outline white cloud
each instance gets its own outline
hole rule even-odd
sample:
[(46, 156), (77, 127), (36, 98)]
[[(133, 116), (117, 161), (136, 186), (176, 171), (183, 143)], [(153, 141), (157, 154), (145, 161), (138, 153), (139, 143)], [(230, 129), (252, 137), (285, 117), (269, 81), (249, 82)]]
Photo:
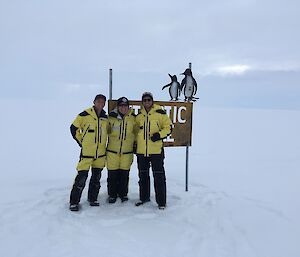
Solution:
[[(219, 76), (240, 76), (245, 74), (250, 71), (253, 72), (300, 72), (300, 63), (296, 62), (284, 61), (280, 62), (278, 61), (250, 60), (245, 64), (233, 64), (231, 65), (221, 64), (221, 61), (216, 61), (210, 65), (200, 67), (199, 71), (198, 73), (204, 76), (216, 75)], [(194, 72), (196, 75), (197, 71), (195, 69)]]
[(216, 71), (222, 75), (241, 75), (245, 73), (247, 71), (251, 69), (251, 67), (247, 65), (231, 65), (229, 66), (224, 66), (218, 67)]
[(280, 71), (284, 72), (293, 71), (300, 71), (300, 63), (298, 62), (287, 62), (284, 61), (280, 62), (265, 62), (260, 64), (254, 65), (256, 66), (255, 69), (265, 71), (276, 71), (274, 72)]

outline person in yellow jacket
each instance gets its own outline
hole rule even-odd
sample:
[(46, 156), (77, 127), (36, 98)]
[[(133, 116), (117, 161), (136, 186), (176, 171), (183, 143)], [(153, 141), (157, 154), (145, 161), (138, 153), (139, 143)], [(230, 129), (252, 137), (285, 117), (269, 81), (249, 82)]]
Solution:
[(73, 185), (70, 196), (70, 211), (78, 211), (80, 199), (88, 177), (88, 173), (91, 167), (92, 174), (89, 183), (88, 196), (88, 200), (91, 206), (99, 206), (99, 202), (97, 201), (100, 185), (101, 172), (105, 166), (106, 158), (107, 129), (108, 121), (106, 113), (103, 109), (105, 105), (106, 99), (105, 95), (99, 94), (94, 98), (94, 106), (80, 113), (73, 122), (70, 128), (73, 137), (81, 148), (80, 159), (77, 168), (77, 172), (78, 172)]
[(129, 108), (129, 102), (126, 97), (122, 97), (117, 100), (117, 107), (109, 113), (108, 122), (108, 132), (107, 159), (108, 178), (107, 182), (109, 198), (108, 203), (115, 203), (118, 196), (120, 197), (122, 202), (127, 201), (129, 173), (133, 160), (133, 148), (135, 140), (135, 134), (136, 128), (135, 115), (133, 110)]
[(136, 121), (139, 128), (137, 136), (137, 159), (139, 174), (139, 192), (140, 200), (135, 204), (138, 206), (150, 201), (150, 180), (149, 173), (150, 163), (153, 172), (156, 201), (158, 205), (159, 209), (164, 209), (166, 205), (166, 181), (164, 165), (164, 157), (163, 142), (162, 140), (171, 134), (172, 126), (171, 121), (165, 111), (158, 105), (154, 104), (153, 99), (153, 95), (149, 92), (145, 92), (142, 96), (142, 105), (136, 118)]

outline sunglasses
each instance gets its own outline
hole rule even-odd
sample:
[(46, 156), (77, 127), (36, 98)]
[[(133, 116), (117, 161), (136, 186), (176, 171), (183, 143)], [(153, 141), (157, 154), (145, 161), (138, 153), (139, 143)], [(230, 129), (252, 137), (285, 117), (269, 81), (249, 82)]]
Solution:
[(143, 102), (149, 102), (153, 100), (149, 98), (145, 98), (144, 97)]

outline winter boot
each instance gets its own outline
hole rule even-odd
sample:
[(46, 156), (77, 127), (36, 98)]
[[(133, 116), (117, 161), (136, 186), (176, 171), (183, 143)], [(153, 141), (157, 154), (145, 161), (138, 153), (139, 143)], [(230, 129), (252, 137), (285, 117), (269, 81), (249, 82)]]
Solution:
[(134, 204), (136, 205), (134, 206), (139, 206), (144, 204), (145, 203), (150, 202), (150, 199), (147, 199), (143, 201), (141, 200), (140, 200)]
[(112, 204), (116, 202), (117, 198), (113, 197), (109, 197), (108, 199), (108, 203)]
[(125, 202), (128, 201), (128, 197), (127, 196), (123, 196), (122, 198), (121, 196), (121, 202)]
[(91, 201), (89, 202), (90, 206), (98, 206), (101, 204), (97, 201)]
[(70, 204), (69, 208), (71, 212), (72, 211), (79, 211), (79, 205), (77, 204)]

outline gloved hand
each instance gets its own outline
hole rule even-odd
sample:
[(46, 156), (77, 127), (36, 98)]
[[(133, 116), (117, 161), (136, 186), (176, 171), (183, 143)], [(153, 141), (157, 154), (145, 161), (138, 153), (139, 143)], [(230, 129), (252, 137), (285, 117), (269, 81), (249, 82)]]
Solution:
[(160, 136), (160, 134), (159, 133), (155, 133), (151, 136), (151, 140), (154, 142), (155, 142), (161, 139)]

